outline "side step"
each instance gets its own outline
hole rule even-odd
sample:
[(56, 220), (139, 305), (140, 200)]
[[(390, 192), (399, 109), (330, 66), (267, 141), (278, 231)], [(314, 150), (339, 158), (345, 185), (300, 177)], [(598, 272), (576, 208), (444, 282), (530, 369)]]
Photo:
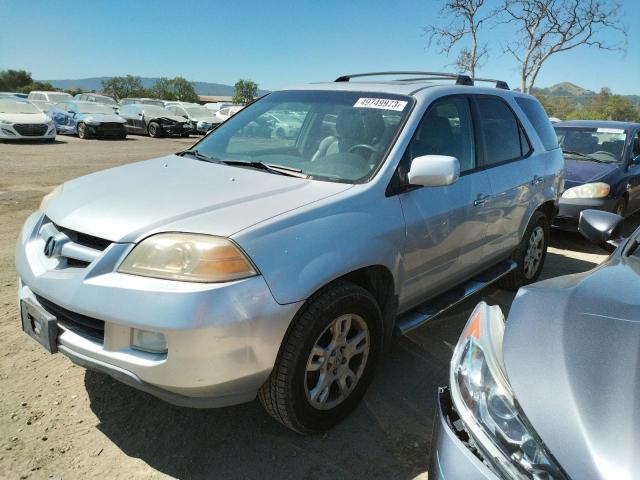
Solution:
[(395, 334), (399, 336), (403, 335), (432, 319), (437, 317), (514, 270), (517, 266), (516, 262), (508, 260), (486, 270), (467, 281), (423, 304), (411, 311), (402, 315), (397, 319), (395, 329)]

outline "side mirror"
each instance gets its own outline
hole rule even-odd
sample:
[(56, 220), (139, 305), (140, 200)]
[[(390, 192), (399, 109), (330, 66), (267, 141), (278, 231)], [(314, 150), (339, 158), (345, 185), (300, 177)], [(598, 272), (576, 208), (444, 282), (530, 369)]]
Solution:
[(604, 211), (588, 209), (582, 211), (579, 218), (578, 231), (586, 238), (593, 243), (600, 246), (606, 246), (608, 242), (614, 241), (619, 238), (624, 220), (624, 218), (616, 214)]
[(445, 186), (453, 184), (458, 180), (460, 173), (460, 167), (458, 159), (456, 157), (437, 155), (425, 155), (413, 159), (408, 174), (408, 178), (410, 185), (415, 185), (429, 187)]

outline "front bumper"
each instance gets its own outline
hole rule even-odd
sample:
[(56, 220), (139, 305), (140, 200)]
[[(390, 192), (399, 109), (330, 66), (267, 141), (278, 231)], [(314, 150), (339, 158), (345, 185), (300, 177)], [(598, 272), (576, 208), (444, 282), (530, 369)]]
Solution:
[(586, 209), (592, 209), (614, 212), (618, 200), (614, 198), (593, 198), (595, 199), (581, 198), (571, 199), (561, 198), (559, 202), (559, 210), (552, 225), (557, 228), (569, 230), (576, 230), (578, 225), (579, 217), (581, 212)]
[(189, 133), (193, 131), (193, 126), (188, 121), (184, 123), (170, 124), (162, 124), (162, 128), (164, 133), (168, 135), (183, 135)]
[[(115, 268), (132, 248), (132, 244), (111, 243), (97, 258), (84, 267), (70, 267), (43, 254), (45, 242), (40, 233), (41, 224), (46, 221), (41, 214), (33, 214), (26, 222), (16, 247), (16, 266), (19, 276), (19, 298), (43, 306), (39, 298), (64, 310), (104, 322), (104, 337), (100, 340), (85, 334), (60, 321), (57, 349), (79, 365), (104, 372), (123, 382), (177, 405), (196, 407), (216, 407), (251, 401), (270, 373), (285, 333), (300, 304), (279, 305), (273, 298), (263, 278), (259, 276), (223, 284), (199, 284), (161, 280), (116, 273)], [(132, 348), (132, 332), (135, 327), (164, 334), (168, 351), (162, 354), (147, 353)]]
[(439, 389), (438, 404), (434, 424), (428, 473), (429, 473), (429, 480), (461, 479), (470, 480), (502, 480), (495, 473), (476, 456), (462, 440), (452, 425), (453, 418), (452, 405), (448, 389)]
[[(33, 125), (17, 124), (0, 124), (0, 139), (13, 140), (26, 140), (53, 139), (56, 135), (56, 127), (52, 124), (41, 124)], [(38, 129), (38, 125), (42, 125), (42, 128)]]
[(106, 138), (110, 137), (115, 138), (120, 138), (126, 135), (126, 130), (124, 124), (112, 122), (107, 123), (95, 124), (87, 124), (87, 130), (90, 135), (97, 137), (102, 137)]

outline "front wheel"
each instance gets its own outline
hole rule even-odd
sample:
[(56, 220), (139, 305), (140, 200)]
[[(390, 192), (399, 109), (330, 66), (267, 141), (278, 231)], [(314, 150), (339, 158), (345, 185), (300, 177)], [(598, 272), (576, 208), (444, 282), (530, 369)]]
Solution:
[(158, 138), (162, 136), (162, 129), (160, 125), (156, 122), (150, 122), (148, 126), (148, 132), (150, 136), (154, 138)]
[(77, 133), (79, 138), (81, 139), (85, 139), (89, 138), (85, 123), (80, 122), (77, 126)]
[(367, 290), (348, 282), (337, 282), (314, 295), (298, 313), (285, 337), (272, 373), (257, 395), (268, 413), (285, 426), (300, 433), (310, 433), (328, 429), (348, 415), (359, 403), (369, 384), (382, 346), (382, 316), (376, 301)]
[(627, 206), (627, 201), (625, 197), (622, 197), (616, 204), (614, 213), (618, 214), (624, 218), (626, 214)]
[(511, 272), (499, 281), (499, 285), (503, 288), (514, 291), (518, 290), (522, 286), (535, 282), (541, 274), (546, 256), (547, 248), (549, 243), (550, 231), (548, 218), (542, 212), (538, 211), (533, 214), (522, 239), (519, 245), (512, 255), (511, 259), (517, 263), (517, 267)]

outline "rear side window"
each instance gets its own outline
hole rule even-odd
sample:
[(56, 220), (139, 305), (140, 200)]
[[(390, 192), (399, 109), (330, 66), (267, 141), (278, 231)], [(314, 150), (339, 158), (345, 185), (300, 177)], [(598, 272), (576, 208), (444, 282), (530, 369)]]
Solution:
[(514, 114), (505, 102), (498, 98), (486, 97), (478, 97), (477, 100), (479, 118), (481, 127), (484, 150), (484, 165), (492, 165), (520, 158), (530, 150), (526, 143), (521, 150), (521, 139), (522, 133), (517, 120)]
[(536, 131), (546, 150), (551, 150), (559, 147), (558, 146), (557, 137), (548, 116), (540, 103), (536, 100), (530, 98), (516, 97), (516, 102), (524, 112)]

